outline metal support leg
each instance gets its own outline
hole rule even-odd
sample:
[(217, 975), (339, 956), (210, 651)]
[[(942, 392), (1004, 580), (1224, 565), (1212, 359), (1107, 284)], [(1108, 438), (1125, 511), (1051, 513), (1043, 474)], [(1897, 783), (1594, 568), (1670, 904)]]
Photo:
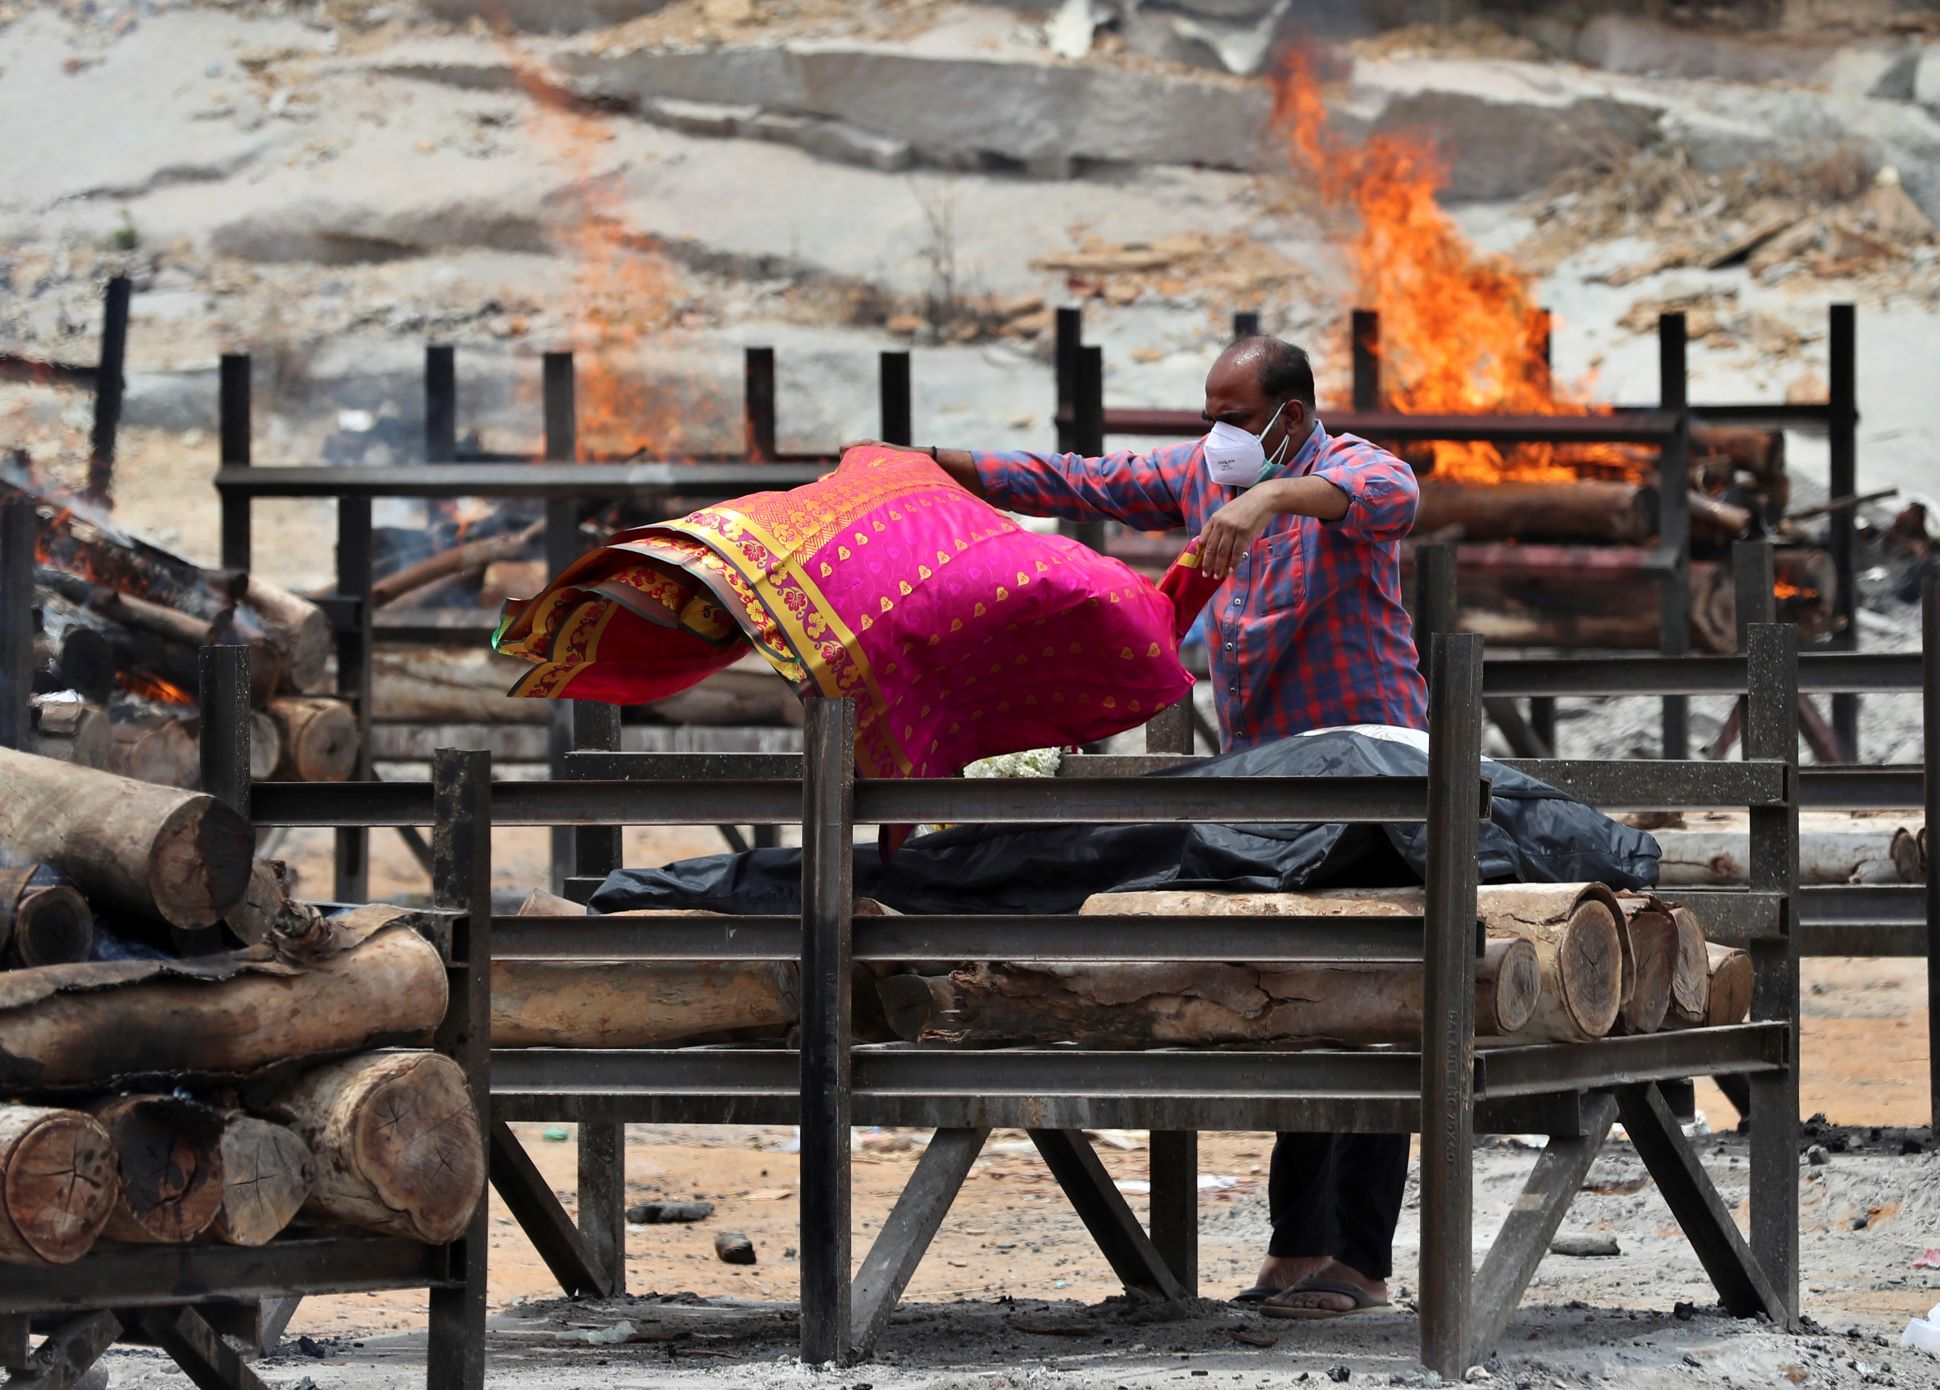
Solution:
[[(1855, 308), (1851, 303), (1830, 306), (1828, 328), (1828, 474), (1830, 497), (1837, 500), (1858, 494), (1856, 471), (1857, 401)], [(1837, 580), (1834, 613), (1841, 630), (1834, 636), (1833, 645), (1839, 649), (1856, 650), (1857, 570), (1855, 540), (1856, 507), (1842, 506), (1828, 514), (1829, 547)], [(1832, 723), (1844, 762), (1858, 762), (1860, 755), (1858, 736), (1860, 696), (1843, 691), (1832, 696)]]
[[(1660, 586), (1660, 652), (1671, 657), (1689, 652), (1690, 595), (1689, 436), (1686, 320), (1682, 313), (1666, 313), (1659, 316), (1660, 384), (1660, 409), (1678, 414), (1677, 432), (1661, 446), (1658, 474), (1659, 514), (1659, 543), (1668, 561)], [(1662, 758), (1685, 759), (1689, 746), (1689, 697), (1676, 694), (1662, 698)]]
[[(1922, 587), (1923, 754), (1925, 824), (1929, 827), (1940, 826), (1940, 577), (1928, 576)], [(1930, 1100), (1930, 1122), (1935, 1133), (1940, 1134), (1940, 869), (1929, 862), (1925, 892), (1926, 915)]]
[(1780, 1302), (1773, 1320), (1787, 1327), (1797, 1324), (1799, 1266), (1799, 1035), (1799, 959), (1796, 933), (1799, 847), (1797, 773), (1797, 628), (1786, 624), (1753, 627), (1748, 641), (1748, 703), (1743, 747), (1746, 758), (1786, 763), (1792, 771), (1787, 805), (1749, 809), (1749, 874), (1751, 890), (1782, 895), (1784, 937), (1750, 943), (1756, 977), (1750, 1017), (1755, 1021), (1781, 1021), (1791, 1028), (1788, 1062), (1782, 1070), (1751, 1075), (1751, 1249)]
[(1027, 1132), (1107, 1261), (1128, 1291), (1175, 1302), (1188, 1294), (1116, 1188), (1082, 1130), (1031, 1129)]
[(456, 461), (457, 440), (455, 350), (450, 344), (432, 344), (426, 346), (425, 367), (425, 455), (427, 463), (451, 463)]
[(1473, 1341), (1471, 1317), (1473, 1202), (1473, 1138), (1475, 1087), (1474, 990), (1476, 954), (1477, 824), (1476, 786), (1480, 757), (1482, 639), (1472, 635), (1437, 635), (1431, 650), (1427, 842), (1424, 912), (1424, 1020), (1421, 1072), (1421, 1355), (1424, 1365), (1450, 1379), (1464, 1375)]
[[(357, 626), (351, 631), (336, 634), (338, 691), (350, 699), (358, 725), (359, 749), (352, 775), (356, 781), (373, 781), (371, 750), (374, 630), (372, 598), (372, 506), (370, 498), (338, 498), (338, 595), (356, 600)], [(335, 855), (333, 895), (340, 902), (364, 902), (368, 897), (369, 829), (348, 826), (334, 831)]]
[(1198, 1296), (1198, 1134), (1193, 1131), (1154, 1131), (1150, 1132), (1148, 1169), (1151, 1188), (1149, 1223), (1151, 1239), (1187, 1298)]
[(96, 375), (95, 396), (87, 490), (90, 499), (106, 503), (112, 494), (112, 477), (118, 430), (125, 390), (124, 368), (130, 309), (131, 283), (127, 275), (117, 275), (109, 280), (104, 295), (104, 321)]
[[(1734, 1220), (1678, 1126), (1670, 1108), (1653, 1084), (1622, 1089), (1618, 1093), (1621, 1118), (1631, 1141), (1714, 1284), (1726, 1309), (1741, 1318), (1763, 1313), (1782, 1327), (1793, 1317), (1761, 1261), (1746, 1244)], [(1753, 1211), (1763, 1200), (1754, 1180)], [(1791, 1175), (1796, 1182), (1796, 1154)]]
[[(1075, 414), (1073, 450), (1087, 457), (1103, 456), (1105, 444), (1104, 365), (1102, 348), (1087, 346), (1079, 349), (1077, 356)], [(1103, 550), (1105, 529), (1102, 522), (1066, 523), (1068, 534), (1094, 550)]]
[(1079, 355), (1082, 349), (1082, 309), (1075, 307), (1060, 307), (1055, 312), (1054, 372), (1056, 388), (1054, 418), (1058, 450), (1062, 453), (1076, 452), (1076, 417), (1078, 390)]
[(808, 702), (805, 732), (803, 832), (803, 934), (800, 1072), (801, 1100), (801, 1357), (811, 1365), (845, 1360), (852, 1354), (850, 1117), (851, 967), (853, 892), (854, 705), (850, 700), (819, 699)]
[[(433, 761), (434, 854), (433, 895), (436, 906), (466, 913), (453, 941), (449, 1004), (436, 1044), (463, 1067), (484, 1133), (491, 1134), (489, 1059), (491, 888), (491, 761), (488, 753), (475, 750), (438, 750)], [(427, 1390), (481, 1390), (484, 1382), (489, 1203), (481, 1200), (476, 1215), (452, 1251), (452, 1268), (462, 1281), (457, 1287), (435, 1288), (430, 1292)]]
[(34, 569), (37, 511), (31, 503), (21, 498), (0, 504), (0, 747), (25, 749), (29, 741), (33, 679), (33, 647)]
[(55, 1329), (25, 1359), (25, 1364), (5, 1381), (3, 1390), (69, 1390), (122, 1334), (123, 1327), (114, 1313), (102, 1310), (82, 1316)]
[(1370, 413), (1380, 410), (1379, 327), (1378, 310), (1354, 309), (1351, 318), (1352, 403), (1355, 412)]
[(142, 1332), (170, 1356), (198, 1390), (268, 1390), (264, 1383), (229, 1344), (192, 1308), (166, 1308), (142, 1313), (136, 1322)]
[(1471, 1365), (1483, 1361), (1495, 1347), (1606, 1139), (1618, 1108), (1614, 1097), (1606, 1093), (1593, 1096), (1584, 1107), (1584, 1135), (1550, 1137), (1475, 1278), (1473, 1312), (1475, 1339), (1469, 1358)]
[[(585, 1240), (518, 1139), (503, 1121), (494, 1121), (488, 1132), (490, 1175), (492, 1184), (567, 1296), (609, 1297), (614, 1291), (607, 1273), (607, 1260)], [(618, 1128), (601, 1125), (600, 1130)]]
[(853, 1330), (852, 1357), (865, 1358), (887, 1324), (903, 1292), (949, 1210), (989, 1134), (988, 1128), (938, 1129), (878, 1235), (852, 1285)]
[(880, 436), (885, 443), (908, 446), (913, 443), (912, 397), (910, 372), (911, 360), (908, 351), (882, 351), (879, 356)]
[(750, 347), (745, 349), (744, 363), (745, 413), (745, 450), (750, 461), (772, 461), (777, 453), (775, 353), (772, 347)]
[[(251, 462), (251, 358), (246, 354), (223, 354), (219, 366), (219, 464), (225, 468), (250, 466)], [(247, 494), (220, 493), (220, 555), (223, 568), (246, 571), (251, 568), (252, 544), (252, 500)]]
[[(575, 461), (578, 457), (574, 363), (571, 352), (548, 352), (543, 359), (543, 409), (546, 455), (550, 461)], [(578, 499), (554, 499), (545, 503), (544, 548), (548, 571), (556, 575), (580, 555)], [(565, 775), (565, 755), (572, 744), (572, 710), (569, 702), (551, 702), (548, 711), (548, 775), (557, 780)], [(556, 825), (549, 830), (552, 872), (551, 891), (562, 892), (565, 878), (572, 873), (573, 829)]]

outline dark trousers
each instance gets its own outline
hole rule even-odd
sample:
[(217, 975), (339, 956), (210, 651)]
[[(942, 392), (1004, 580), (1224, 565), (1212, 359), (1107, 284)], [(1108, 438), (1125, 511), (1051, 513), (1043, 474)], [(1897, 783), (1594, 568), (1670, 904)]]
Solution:
[(1392, 1273), (1392, 1240), (1403, 1202), (1410, 1148), (1408, 1135), (1280, 1133), (1272, 1156), (1269, 1183), (1270, 1216), (1274, 1228), (1268, 1252), (1273, 1257), (1330, 1256), (1369, 1278), (1384, 1280)]

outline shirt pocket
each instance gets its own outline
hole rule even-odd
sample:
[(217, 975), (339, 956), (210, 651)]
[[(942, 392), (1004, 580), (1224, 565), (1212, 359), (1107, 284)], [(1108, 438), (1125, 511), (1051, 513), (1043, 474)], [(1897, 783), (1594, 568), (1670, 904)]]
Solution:
[(1252, 610), (1264, 616), (1292, 617), (1305, 607), (1312, 568), (1301, 528), (1295, 526), (1268, 538), (1263, 542), (1264, 562), (1260, 569)]

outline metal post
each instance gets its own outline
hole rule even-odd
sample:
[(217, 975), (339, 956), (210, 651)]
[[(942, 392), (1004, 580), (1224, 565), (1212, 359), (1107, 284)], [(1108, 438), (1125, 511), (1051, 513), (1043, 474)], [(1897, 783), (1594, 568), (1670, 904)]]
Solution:
[(108, 281), (104, 296), (104, 321), (95, 384), (95, 401), (88, 478), (88, 496), (97, 501), (107, 502), (112, 490), (112, 476), (117, 434), (125, 390), (124, 364), (129, 320), (131, 283), (126, 275), (116, 275)]
[[(1858, 490), (1856, 472), (1858, 407), (1857, 402), (1855, 310), (1853, 304), (1833, 304), (1829, 311), (1829, 377), (1828, 416), (1830, 497), (1835, 500), (1855, 496)], [(1828, 514), (1829, 547), (1837, 580), (1834, 613), (1838, 628), (1832, 646), (1849, 651), (1858, 647), (1856, 621), (1856, 558), (1854, 532), (1857, 508), (1845, 505)], [(1856, 763), (1860, 756), (1858, 730), (1860, 699), (1858, 693), (1840, 692), (1832, 696), (1832, 724), (1842, 759)]]
[[(222, 467), (245, 467), (251, 464), (251, 362), (248, 354), (223, 354), (219, 366), (219, 461)], [(251, 497), (224, 491), (220, 496), (221, 562), (224, 568), (247, 571), (251, 566)]]
[(425, 456), (428, 463), (450, 463), (456, 461), (457, 441), (455, 351), (449, 344), (432, 344), (425, 348)]
[(244, 644), (202, 646), (198, 654), (199, 755), (201, 789), (247, 819), (251, 813), (251, 740), (249, 650)]
[(1379, 311), (1370, 309), (1354, 309), (1351, 317), (1352, 402), (1355, 412), (1372, 412), (1380, 409), (1379, 331)]
[(1254, 311), (1236, 311), (1232, 317), (1232, 329), (1234, 339), (1261, 335), (1261, 315)]
[(772, 461), (777, 454), (775, 355), (770, 347), (750, 347), (745, 350), (744, 366), (746, 450), (749, 460)]
[[(1150, 1133), (1147, 1172), (1151, 1187), (1148, 1223), (1152, 1242), (1188, 1298), (1198, 1296), (1198, 1133), (1191, 1130), (1163, 1130)], [(1193, 737), (1191, 694), (1182, 701), (1154, 716), (1145, 726), (1146, 752), (1153, 754), (1191, 754)]]
[(26, 749), (31, 727), (31, 700), (33, 685), (33, 632), (35, 540), (38, 516), (34, 505), (22, 496), (0, 503), (0, 747)]
[[(1101, 457), (1105, 451), (1105, 425), (1103, 348), (1087, 345), (1079, 350), (1077, 364), (1075, 414), (1071, 450), (1086, 457)], [(1065, 523), (1066, 533), (1095, 550), (1103, 550), (1105, 528), (1102, 522)]]
[[(619, 1122), (581, 1121), (578, 1127), (578, 1227), (591, 1260), (604, 1272), (614, 1296), (625, 1293), (626, 1270), (625, 1221), (625, 1126)], [(622, 826), (597, 826), (572, 829), (572, 872), (577, 875), (605, 875), (622, 866)], [(616, 752), (621, 746), (620, 709), (614, 705), (574, 700), (570, 704), (573, 748)]]
[[(1557, 731), (1556, 698), (1548, 696), (1530, 697), (1528, 719), (1531, 730), (1551, 758), (1557, 755)], [(1537, 360), (1541, 363), (1543, 393), (1553, 401), (1553, 318), (1550, 310), (1545, 307), (1537, 311), (1532, 326), (1536, 341)]]
[[(433, 759), (434, 842), (433, 895), (437, 907), (465, 912), (461, 930), (453, 931), (448, 1008), (436, 1044), (463, 1067), (483, 1132), (491, 1134), (489, 1056), (491, 890), (491, 759), (485, 751), (440, 749)], [(471, 1223), (452, 1251), (452, 1273), (463, 1282), (456, 1287), (432, 1288), (429, 1301), (428, 1390), (480, 1390), (484, 1382), (489, 1200), (482, 1199)]]
[(1055, 315), (1054, 367), (1056, 392), (1054, 421), (1058, 451), (1063, 453), (1075, 452), (1079, 359), (1082, 348), (1082, 309), (1075, 307), (1059, 307)]
[(879, 381), (881, 438), (885, 443), (907, 446), (913, 444), (913, 417), (910, 369), (911, 359), (908, 351), (882, 351), (879, 357)]
[(1445, 544), (1419, 544), (1413, 547), (1414, 579), (1414, 604), (1412, 617), (1418, 668), (1425, 676), (1430, 670), (1430, 655), (1435, 637), (1452, 632), (1455, 626), (1457, 577), (1452, 548)]
[[(338, 497), (337, 590), (340, 596), (355, 600), (355, 628), (338, 632), (336, 639), (338, 692), (349, 699), (358, 724), (359, 749), (352, 774), (353, 780), (372, 781), (372, 658), (374, 650), (374, 618), (372, 596), (372, 504), (369, 498)], [(367, 827), (341, 827), (335, 830), (334, 898), (341, 902), (363, 902), (368, 896), (369, 831)]]
[(1473, 1208), (1474, 1034), (1478, 806), (1483, 642), (1477, 635), (1437, 635), (1431, 644), (1427, 846), (1424, 911), (1424, 1021), (1421, 1061), (1421, 1356), (1424, 1364), (1447, 1379), (1458, 1379), (1467, 1371), (1473, 1346), (1471, 1309)]
[(810, 1365), (844, 1361), (851, 1355), (851, 1289), (850, 1080), (854, 753), (854, 704), (848, 699), (809, 700), (804, 735), (800, 1100), (801, 1358)]
[[(543, 405), (546, 459), (556, 462), (578, 461), (575, 370), (572, 352), (547, 352), (543, 359)], [(544, 548), (548, 572), (556, 576), (581, 554), (578, 522), (580, 502), (576, 499), (549, 499), (545, 504)], [(548, 775), (555, 780), (565, 776), (565, 756), (570, 747), (574, 716), (571, 702), (553, 701), (548, 711)], [(574, 833), (569, 827), (555, 826), (549, 829), (553, 892), (560, 892), (572, 868)]]
[[(1689, 562), (1690, 558), (1688, 386), (1686, 320), (1682, 313), (1666, 313), (1659, 316), (1660, 408), (1679, 413), (1674, 436), (1662, 446), (1659, 458), (1659, 543), (1669, 563), (1662, 575), (1660, 590), (1660, 651), (1669, 657), (1689, 652)], [(1676, 695), (1662, 697), (1662, 758), (1684, 759), (1689, 746), (1688, 696)]]
[[(1771, 543), (1764, 541), (1739, 541), (1733, 543), (1732, 552), (1736, 638), (1739, 652), (1748, 652), (1749, 631), (1756, 625), (1777, 623), (1775, 587), (1775, 555)], [(1741, 732), (1746, 706), (1742, 698), (1735, 703)]]
[(1784, 1021), (1792, 1031), (1785, 1068), (1752, 1074), (1749, 1079), (1752, 1111), (1750, 1169), (1752, 1251), (1783, 1306), (1788, 1323), (1796, 1323), (1798, 1308), (1799, 1241), (1798, 1060), (1799, 981), (1796, 897), (1798, 889), (1797, 629), (1790, 625), (1756, 625), (1749, 630), (1747, 653), (1747, 710), (1744, 733), (1745, 759), (1785, 763), (1790, 770), (1786, 804), (1749, 808), (1750, 890), (1782, 895), (1782, 938), (1750, 943), (1756, 973), (1751, 1013), (1753, 1021)]
[[(1922, 651), (1924, 802), (1925, 823), (1929, 828), (1940, 824), (1940, 576), (1928, 575), (1922, 586)], [(1930, 1105), (1930, 1125), (1940, 1134), (1940, 871), (1930, 861), (1926, 876), (1925, 901), (1926, 908)]]

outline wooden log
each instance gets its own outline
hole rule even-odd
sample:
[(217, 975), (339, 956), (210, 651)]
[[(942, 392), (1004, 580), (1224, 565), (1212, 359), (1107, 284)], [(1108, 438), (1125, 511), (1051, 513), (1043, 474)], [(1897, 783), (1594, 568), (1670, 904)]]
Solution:
[(125, 1095), (98, 1101), (88, 1107), (113, 1142), (120, 1182), (119, 1194), (103, 1232), (108, 1239), (139, 1243), (185, 1244), (209, 1228), (221, 1206), (224, 1190), (221, 1113), (197, 1103), (166, 1095)]
[(194, 719), (189, 716), (170, 715), (150, 720), (113, 725), (116, 747), (110, 768), (116, 774), (159, 786), (193, 791), (200, 785), (200, 754)]
[(286, 696), (270, 700), (267, 711), (280, 736), (280, 755), (274, 774), (278, 779), (320, 782), (344, 782), (355, 772), (360, 748), (356, 718), (349, 705), (340, 699), (316, 696)]
[(110, 639), (119, 669), (147, 668), (185, 689), (193, 689), (197, 678), (199, 649), (213, 643), (241, 643), (249, 647), (252, 696), (260, 703), (282, 686), (284, 657), (254, 623), (238, 615), (232, 602), (209, 614), (200, 614), (57, 571), (43, 570), (37, 574), (59, 597), (83, 606)]
[(120, 1193), (114, 1148), (108, 1132), (92, 1117), (79, 1111), (0, 1104), (0, 1263), (66, 1265), (86, 1254), (104, 1229)]
[(1583, 540), (1635, 544), (1649, 540), (1657, 531), (1658, 504), (1656, 488), (1643, 484), (1584, 479), (1558, 483), (1528, 482), (1458, 483), (1427, 476), (1421, 480), (1415, 529), (1419, 534), (1457, 527), (1465, 540)]
[[(0, 1086), (62, 1088), (101, 1086), (122, 1078), (185, 1074), (224, 1077), (248, 1076), (281, 1063), (427, 1039), (443, 1018), (447, 997), (446, 973), (437, 949), (407, 924), (381, 927), (353, 947), (317, 957), (303, 968), (243, 969), (224, 978), (186, 978), (164, 972), (114, 987), (112, 976), (97, 986), (92, 978), (0, 1013)], [(69, 972), (107, 968), (77, 966)]]
[(316, 1179), (316, 1161), (304, 1141), (288, 1127), (240, 1112), (224, 1113), (220, 1148), (223, 1172), (222, 1199), (209, 1233), (220, 1243), (242, 1246), (262, 1246), (288, 1226), (310, 1195)]
[(39, 865), (0, 869), (0, 962), (9, 968), (69, 963), (88, 959), (94, 939), (93, 915), (83, 895), (69, 883), (47, 880), (52, 876)]
[(1634, 972), (1613, 1032), (1624, 1035), (1650, 1034), (1662, 1028), (1671, 1006), (1673, 976), (1677, 966), (1679, 928), (1667, 912), (1646, 909), (1630, 916), (1626, 927), (1631, 940)]
[[(1421, 965), (1396, 963), (1285, 965), (1131, 963), (1127, 964), (975, 964), (945, 976), (897, 975), (876, 982), (886, 1019), (897, 1035), (909, 1040), (946, 1043), (1071, 1042), (1108, 1047), (1190, 1044), (1281, 1043), (1295, 1041), (1420, 1045), (1425, 981)], [(1519, 1033), (1535, 1011), (1540, 987), (1537, 949), (1529, 940), (1491, 941), (1477, 967), (1475, 1002), (1477, 1035), (1506, 1036)]]
[[(253, 780), (268, 780), (273, 776), (282, 755), (282, 735), (279, 727), (267, 712), (262, 710), (251, 710), (249, 714), (250, 728), (250, 775)], [(185, 733), (199, 745), (201, 722), (199, 716), (191, 716), (186, 720)], [(197, 782), (193, 785), (199, 785), (199, 752)]]
[[(1539, 567), (1527, 573), (1497, 565), (1474, 571), (1463, 561), (1456, 626), (1503, 645), (1606, 648), (1622, 650), (1657, 649), (1661, 623), (1655, 606), (1637, 601), (1650, 582), (1642, 575), (1589, 571), (1577, 576), (1561, 576)], [(1690, 641), (1695, 651), (1720, 653), (1736, 651), (1735, 605), (1728, 568), (1699, 560), (1690, 564)]]
[(267, 1107), (265, 1113), (289, 1125), (308, 1146), (316, 1159), (316, 1182), (303, 1210), (304, 1220), (443, 1244), (462, 1235), (482, 1197), (487, 1165), (478, 1117), (461, 1068), (447, 1056), (428, 1052), (389, 1052), (354, 1057), (309, 1073)]
[(101, 771), (74, 767), (10, 750), (0, 750), (0, 781), (9, 791), (0, 801), (0, 842), (18, 856), (47, 863), (71, 877), (96, 906), (114, 907), (189, 928), (213, 925), (238, 903), (246, 890), (255, 837), (247, 821), (209, 795), (157, 788)]
[(482, 573), (479, 597), (480, 607), (496, 609), (508, 599), (529, 597), (543, 589), (549, 577), (548, 567), (543, 560), (512, 560), (499, 561), (486, 566)]
[(57, 640), (47, 633), (37, 634), (35, 646), (36, 666), (36, 688), (44, 692), (72, 690), (95, 704), (105, 703), (115, 690), (115, 665), (111, 644), (97, 629), (70, 622)]
[(544, 532), (544, 522), (540, 520), (520, 530), (459, 543), (375, 581), (372, 586), (372, 603), (379, 608), (388, 605), (435, 581), (451, 576), (483, 571), (490, 563), (521, 558)]
[(1741, 539), (1749, 533), (1753, 518), (1752, 510), (1694, 490), (1689, 493), (1688, 506), (1692, 535), (1716, 543)]
[[(485, 650), (386, 647), (373, 654), (374, 707), (387, 719), (431, 723), (544, 723), (547, 702), (506, 697), (505, 692), (526, 668), (521, 663)], [(676, 723), (734, 725), (802, 725), (804, 716), (799, 695), (759, 657), (749, 657), (680, 694), (645, 706), (655, 717)]]
[(225, 924), (238, 940), (253, 945), (308, 941), (318, 930), (321, 915), (315, 906), (294, 900), (290, 895), (291, 877), (287, 865), (280, 861), (258, 859), (252, 866), (249, 888), (241, 904), (225, 918)]
[(114, 747), (112, 728), (106, 711), (94, 703), (51, 695), (34, 695), (31, 706), (32, 738), (28, 751), (83, 767), (101, 769), (107, 765)]
[[(1556, 884), (1552, 885), (1485, 885), (1478, 890), (1478, 907), (1491, 938), (1518, 937), (1530, 940), (1537, 950), (1542, 992), (1530, 1022), (1518, 1032), (1526, 1040), (1582, 1041), (1606, 1035), (1614, 1024), (1625, 993), (1627, 938), (1614, 894), (1600, 884)], [(1326, 890), (1288, 893), (1225, 893), (1175, 890), (1092, 895), (1080, 910), (1087, 914), (1126, 913), (1182, 917), (1211, 914), (1360, 915), (1411, 916), (1423, 912), (1423, 894), (1420, 888)]]
[(1925, 826), (1910, 831), (1903, 827), (1895, 829), (1889, 848), (1889, 854), (1901, 883), (1925, 883), (1928, 869), (1925, 852)]
[(1707, 1017), (1710, 998), (1708, 940), (1696, 913), (1684, 906), (1673, 906), (1669, 914), (1677, 930), (1676, 952), (1672, 978), (1670, 1022), (1686, 1024), (1702, 1021)]
[(1702, 1018), (1690, 1021), (1673, 1014), (1667, 1021), (1667, 1027), (1724, 1026), (1743, 1022), (1749, 1012), (1756, 976), (1751, 958), (1746, 951), (1711, 943), (1706, 946), (1708, 976), (1706, 1005)]
[(265, 631), (271, 647), (278, 653), (282, 688), (304, 693), (323, 689), (333, 649), (333, 633), (328, 618), (317, 604), (251, 573), (243, 599)]
[[(1808, 826), (1800, 832), (1800, 882), (1813, 885), (1917, 883), (1925, 880), (1916, 834), (1891, 821), (1855, 819), (1841, 824)], [(1750, 836), (1740, 821), (1732, 824), (1700, 824), (1652, 831), (1662, 851), (1659, 872), (1662, 887), (1727, 886), (1749, 883)]]
[(789, 962), (556, 961), (517, 959), (491, 963), (491, 1034), (494, 1047), (636, 1048), (767, 1034), (781, 1038), (799, 1019), (799, 967)]

